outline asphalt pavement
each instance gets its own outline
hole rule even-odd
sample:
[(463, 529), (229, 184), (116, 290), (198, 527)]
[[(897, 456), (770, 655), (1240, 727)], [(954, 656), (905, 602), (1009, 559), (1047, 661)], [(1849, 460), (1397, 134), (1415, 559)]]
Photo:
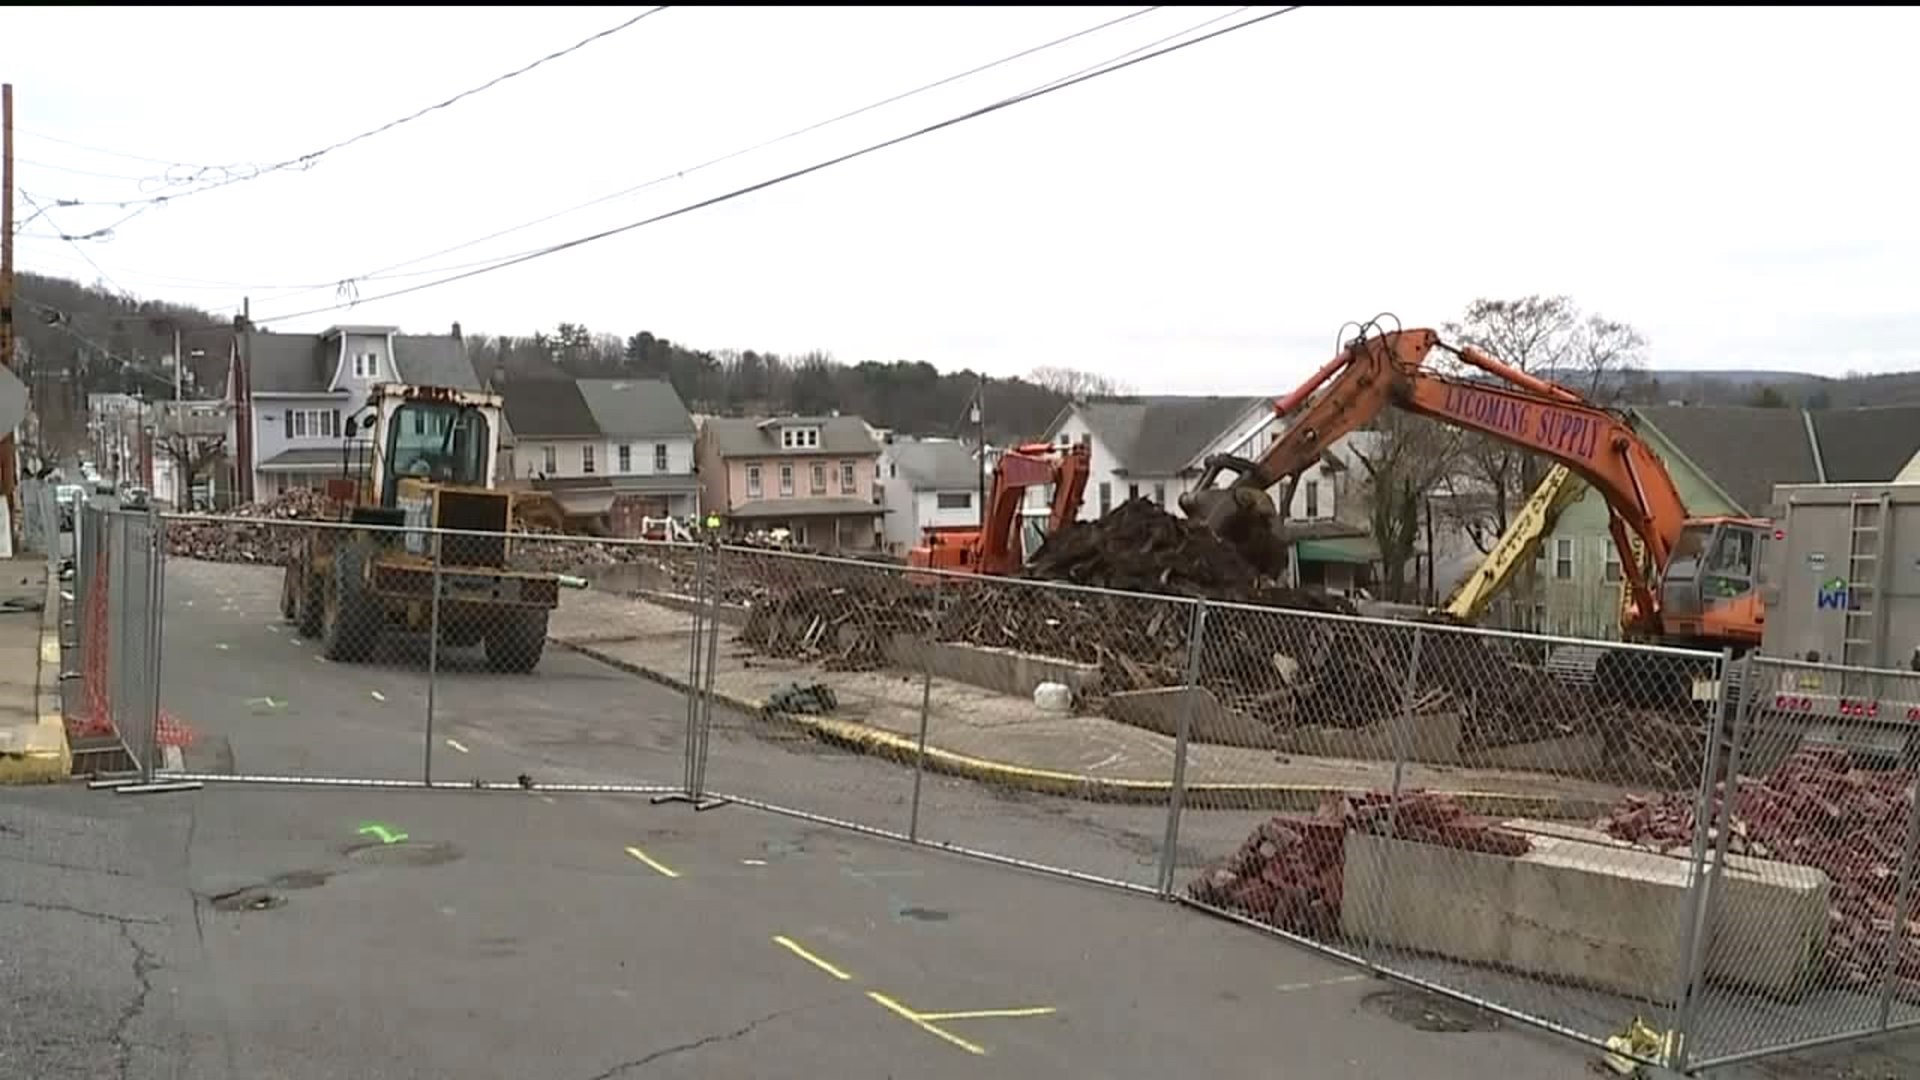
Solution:
[[(687, 1077), (1161, 1077), (1180, 1069), (1216, 1076), (1558, 1078), (1588, 1075), (1590, 1053), (1390, 985), (1189, 909), (734, 805), (704, 812), (638, 797), (539, 791), (541, 783), (677, 783), (686, 703), (671, 690), (556, 650), (533, 676), (494, 676), (456, 665), (435, 685), (434, 772), (441, 779), (530, 777), (534, 791), (476, 792), (214, 784), (199, 792), (138, 796), (65, 788), (0, 792), (0, 1079), (324, 1080)], [(189, 765), (257, 773), (413, 778), (424, 765), (426, 682), (404, 654), (353, 667), (323, 663), (277, 623), (277, 578), (268, 571), (175, 562), (169, 578), (164, 703), (198, 734)], [(927, 778), (922, 834), (1134, 881), (1157, 867), (1160, 813), (997, 794)], [(896, 766), (793, 742), (732, 716), (714, 734), (709, 784), (876, 827), (907, 829), (912, 775)], [(1855, 1059), (1868, 1063), (1753, 1074), (1870, 1080), (1913, 1075), (1920, 1058)], [(1196, 825), (1231, 836), (1243, 821)]]

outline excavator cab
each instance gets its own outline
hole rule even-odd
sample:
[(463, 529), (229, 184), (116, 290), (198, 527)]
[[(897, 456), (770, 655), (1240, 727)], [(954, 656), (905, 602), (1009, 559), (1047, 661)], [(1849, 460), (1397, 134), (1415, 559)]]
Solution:
[(1761, 612), (1756, 577), (1772, 527), (1766, 522), (1754, 519), (1719, 517), (1689, 520), (1680, 533), (1660, 583), (1661, 618), (1667, 637), (1714, 643), (1758, 644)]

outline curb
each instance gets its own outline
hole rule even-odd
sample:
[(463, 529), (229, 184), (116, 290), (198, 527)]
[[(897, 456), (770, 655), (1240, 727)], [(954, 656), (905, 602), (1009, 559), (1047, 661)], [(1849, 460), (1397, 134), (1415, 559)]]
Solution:
[(4, 740), (10, 748), (0, 752), (0, 785), (48, 784), (67, 781), (71, 773), (72, 759), (60, 697), (59, 678), (62, 659), (59, 629), (61, 606), (60, 579), (57, 573), (49, 572), (41, 622), (36, 683), (37, 723), (21, 732), (20, 749), (11, 749), (14, 739)]
[[(927, 770), (984, 784), (1099, 803), (1164, 806), (1171, 802), (1172, 782), (1109, 779), (993, 761), (928, 745), (923, 754)], [(863, 723), (769, 710), (764, 705), (714, 689), (714, 699), (764, 721), (804, 731), (823, 742), (860, 754), (912, 765), (923, 759), (917, 740)], [(1367, 793), (1364, 787), (1243, 783), (1193, 783), (1186, 785), (1183, 805), (1189, 809), (1280, 812), (1312, 812), (1328, 799)], [(1472, 813), (1505, 818), (1525, 817), (1566, 820), (1603, 817), (1609, 805), (1598, 799), (1472, 791), (1445, 791)], [(551, 643), (606, 665), (683, 692), (690, 690), (685, 680), (622, 659), (587, 644), (550, 639)]]

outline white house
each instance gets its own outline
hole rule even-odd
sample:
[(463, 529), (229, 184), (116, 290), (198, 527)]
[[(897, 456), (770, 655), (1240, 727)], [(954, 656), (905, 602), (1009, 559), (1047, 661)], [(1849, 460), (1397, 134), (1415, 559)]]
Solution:
[(514, 433), (513, 479), (553, 495), (568, 518), (599, 522), (617, 536), (637, 536), (644, 518), (691, 516), (699, 511), (699, 484), (694, 469), (696, 431), (694, 422), (671, 384), (661, 379), (521, 379), (495, 386), (505, 402), (506, 424)]
[(226, 398), (234, 406), (231, 436), (243, 499), (264, 499), (293, 488), (320, 488), (328, 478), (364, 471), (369, 457), (365, 441), (345, 439), (344, 422), (363, 406), (371, 386), (382, 381), (475, 390), (481, 388), (467, 359), (457, 325), (450, 335), (406, 335), (389, 326), (336, 326), (318, 335), (267, 333), (244, 325), (235, 336), (233, 370), (227, 381)]
[[(1095, 399), (1066, 406), (1049, 427), (1046, 440), (1064, 446), (1086, 441), (1092, 448), (1091, 476), (1079, 518), (1092, 521), (1128, 498), (1146, 497), (1179, 515), (1178, 496), (1197, 485), (1207, 457), (1220, 452), (1254, 460), (1270, 446), (1281, 428), (1269, 397), (1157, 396)], [(1330, 520), (1335, 517), (1334, 492), (1319, 462), (1303, 472), (1287, 517), (1293, 520)], [(1044, 505), (1050, 493), (1030, 492), (1028, 510)]]
[(919, 543), (925, 529), (933, 527), (978, 527), (983, 509), (979, 504), (980, 469), (971, 447), (955, 440), (882, 435), (878, 487), (886, 511), (882, 538), (887, 553), (900, 556)]

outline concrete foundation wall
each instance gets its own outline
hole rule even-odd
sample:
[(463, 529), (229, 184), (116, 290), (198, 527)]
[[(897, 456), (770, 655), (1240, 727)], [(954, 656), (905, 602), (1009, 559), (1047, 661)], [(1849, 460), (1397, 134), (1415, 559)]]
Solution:
[[(1011, 650), (940, 641), (931, 647), (932, 673), (935, 677), (959, 681), (1000, 693), (1030, 698), (1037, 686), (1046, 681), (1064, 684), (1078, 696), (1098, 686), (1100, 671), (1098, 666)], [(895, 634), (886, 649), (889, 666), (909, 671), (922, 671), (929, 655), (927, 642), (911, 634)]]
[[(1341, 922), (1344, 933), (1362, 941), (1502, 968), (1660, 1003), (1669, 1002), (1683, 977), (1682, 929), (1690, 911), (1687, 860), (1630, 849), (1585, 830), (1528, 821), (1522, 826), (1535, 834), (1535, 851), (1519, 858), (1504, 858), (1355, 832), (1347, 834)], [(1712, 907), (1706, 979), (1791, 1000), (1813, 988), (1827, 934), (1830, 881), (1817, 869), (1736, 857), (1727, 864), (1720, 901)]]

